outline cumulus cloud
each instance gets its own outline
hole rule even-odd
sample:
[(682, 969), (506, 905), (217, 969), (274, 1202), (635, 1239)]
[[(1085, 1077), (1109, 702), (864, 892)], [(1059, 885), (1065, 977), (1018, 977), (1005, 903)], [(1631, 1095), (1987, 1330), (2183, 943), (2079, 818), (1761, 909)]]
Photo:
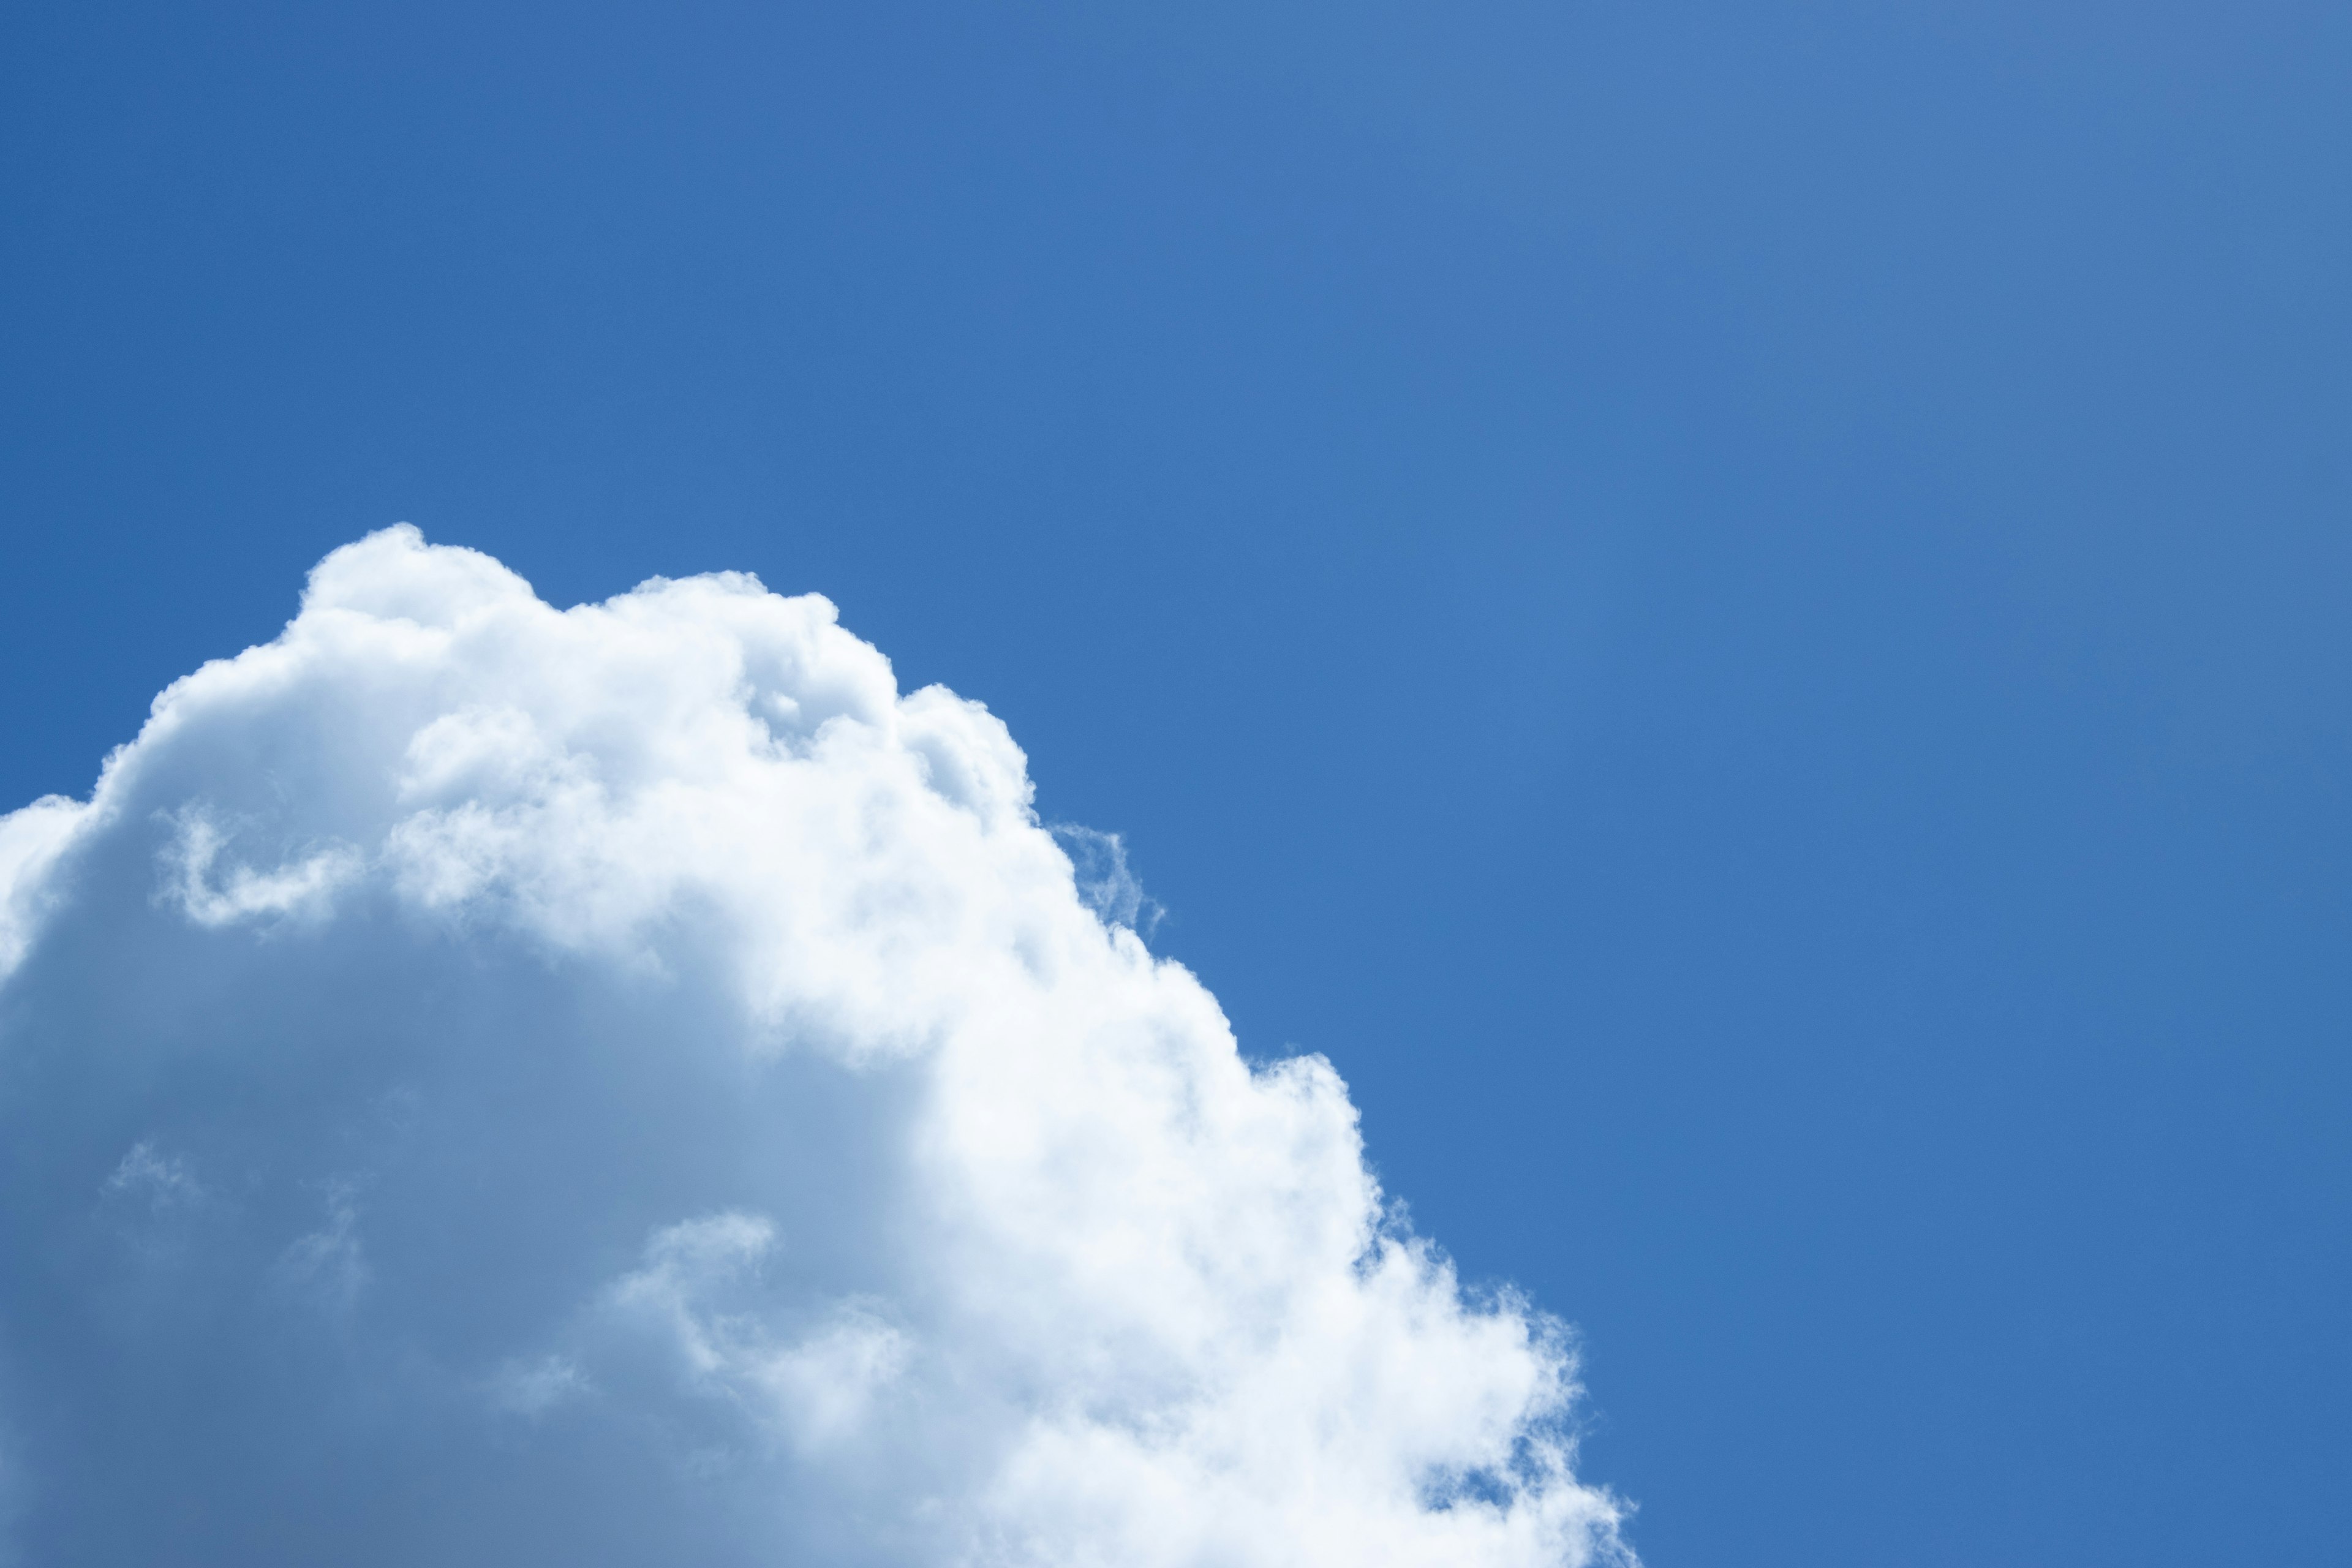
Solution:
[(1039, 823), (1022, 752), (987, 710), (937, 686), (908, 693), (821, 597), (781, 598), (740, 574), (653, 582), (605, 603), (557, 612), (496, 561), (397, 528), (329, 555), (280, 637), (179, 680), (84, 802), (47, 798), (0, 820), (0, 1549), (25, 1563), (1219, 1565), (1571, 1565), (1619, 1560), (1617, 1501), (1571, 1471), (1576, 1369), (1563, 1329), (1511, 1294), (1466, 1294), (1444, 1257), (1399, 1221), (1367, 1167), (1345, 1088), (1319, 1058), (1249, 1064), (1211, 994), (1137, 934), (1153, 917), (1116, 838)]

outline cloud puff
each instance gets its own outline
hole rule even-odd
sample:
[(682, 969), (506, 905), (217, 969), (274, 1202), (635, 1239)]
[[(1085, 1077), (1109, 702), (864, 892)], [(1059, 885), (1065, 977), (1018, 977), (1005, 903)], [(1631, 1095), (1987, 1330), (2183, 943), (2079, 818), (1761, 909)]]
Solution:
[(1519, 1565), (1614, 1561), (1619, 1505), (1570, 1472), (1574, 1365), (1560, 1327), (1513, 1296), (1466, 1296), (1444, 1258), (1394, 1219), (1368, 1171), (1345, 1089), (1321, 1058), (1248, 1064), (1211, 994), (1132, 929), (1150, 911), (1114, 840), (1041, 826), (1020, 749), (985, 709), (936, 687), (901, 695), (883, 655), (842, 629), (822, 597), (780, 598), (743, 575), (651, 582), (608, 603), (557, 612), (495, 561), (394, 528), (333, 553), (280, 637), (176, 682), (84, 803), (47, 799), (0, 823), (0, 1494), (10, 1547), (25, 1563), (735, 1564)]

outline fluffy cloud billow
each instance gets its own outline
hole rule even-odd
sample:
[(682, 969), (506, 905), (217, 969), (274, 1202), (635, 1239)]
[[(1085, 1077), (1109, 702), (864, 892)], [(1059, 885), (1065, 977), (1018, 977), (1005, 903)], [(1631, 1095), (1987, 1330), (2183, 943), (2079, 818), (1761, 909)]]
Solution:
[(1322, 1060), (1246, 1061), (1212, 995), (1133, 931), (1143, 901), (1109, 840), (1057, 838), (1034, 816), (1023, 752), (988, 711), (938, 687), (900, 694), (884, 656), (836, 626), (832, 605), (729, 575), (650, 583), (607, 603), (557, 612), (496, 562), (396, 528), (331, 554), (280, 637), (176, 682), (84, 802), (43, 800), (0, 822), (0, 1559), (29, 1565), (278, 1564), (1560, 1565), (1619, 1560), (1617, 1502), (1571, 1473), (1574, 1363), (1559, 1326), (1514, 1297), (1465, 1295), (1444, 1258), (1390, 1216), (1341, 1082)]

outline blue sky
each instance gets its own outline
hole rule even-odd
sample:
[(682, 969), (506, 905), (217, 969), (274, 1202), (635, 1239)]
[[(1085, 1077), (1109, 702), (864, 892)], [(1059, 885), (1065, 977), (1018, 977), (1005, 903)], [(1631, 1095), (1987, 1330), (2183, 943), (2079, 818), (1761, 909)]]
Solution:
[(1027, 750), (1045, 816), (1120, 831), (1167, 918), (1153, 941), (1201, 974), (1254, 1054), (1323, 1051), (1349, 1080), (1381, 1174), (1474, 1278), (1515, 1280), (1583, 1331), (1596, 1420), (1581, 1470), (1640, 1501), (1631, 1539), (1653, 1564), (2327, 1562), (2352, 1529), (2347, 1505), (2347, 766), (2352, 763), (2352, 331), (2343, 281), (2352, 259), (2352, 18), (2321, 5), (680, 6), (646, 9), (18, 6), (0, 27), (0, 497), (11, 569), (0, 577), (0, 805), (81, 793), (169, 679), (278, 632), (320, 555), (394, 521), (496, 554), (559, 605), (721, 567), (829, 597), (900, 672), (984, 700)]

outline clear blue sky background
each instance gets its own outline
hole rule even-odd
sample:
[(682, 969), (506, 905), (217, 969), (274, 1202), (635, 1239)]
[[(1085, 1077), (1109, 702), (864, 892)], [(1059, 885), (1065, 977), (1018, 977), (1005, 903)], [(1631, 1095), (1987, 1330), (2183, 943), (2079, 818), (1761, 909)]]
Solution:
[(275, 632), (316, 556), (394, 520), (496, 552), (562, 604), (710, 567), (829, 594), (902, 670), (987, 700), (1030, 750), (1047, 815), (1124, 831), (1170, 918), (1157, 940), (1216, 989), (1253, 1051), (1323, 1050), (1354, 1084), (1381, 1169), (1473, 1276), (1513, 1279), (1584, 1327), (1598, 1410), (1590, 1468), (1643, 1502), (1634, 1538), (1656, 1568), (2340, 1563), (2352, 1532), (2352, 9), (2300, 4), (661, 5), (135, 6), (18, 3), (0, 24), (0, 795), (81, 791), (166, 679)]

